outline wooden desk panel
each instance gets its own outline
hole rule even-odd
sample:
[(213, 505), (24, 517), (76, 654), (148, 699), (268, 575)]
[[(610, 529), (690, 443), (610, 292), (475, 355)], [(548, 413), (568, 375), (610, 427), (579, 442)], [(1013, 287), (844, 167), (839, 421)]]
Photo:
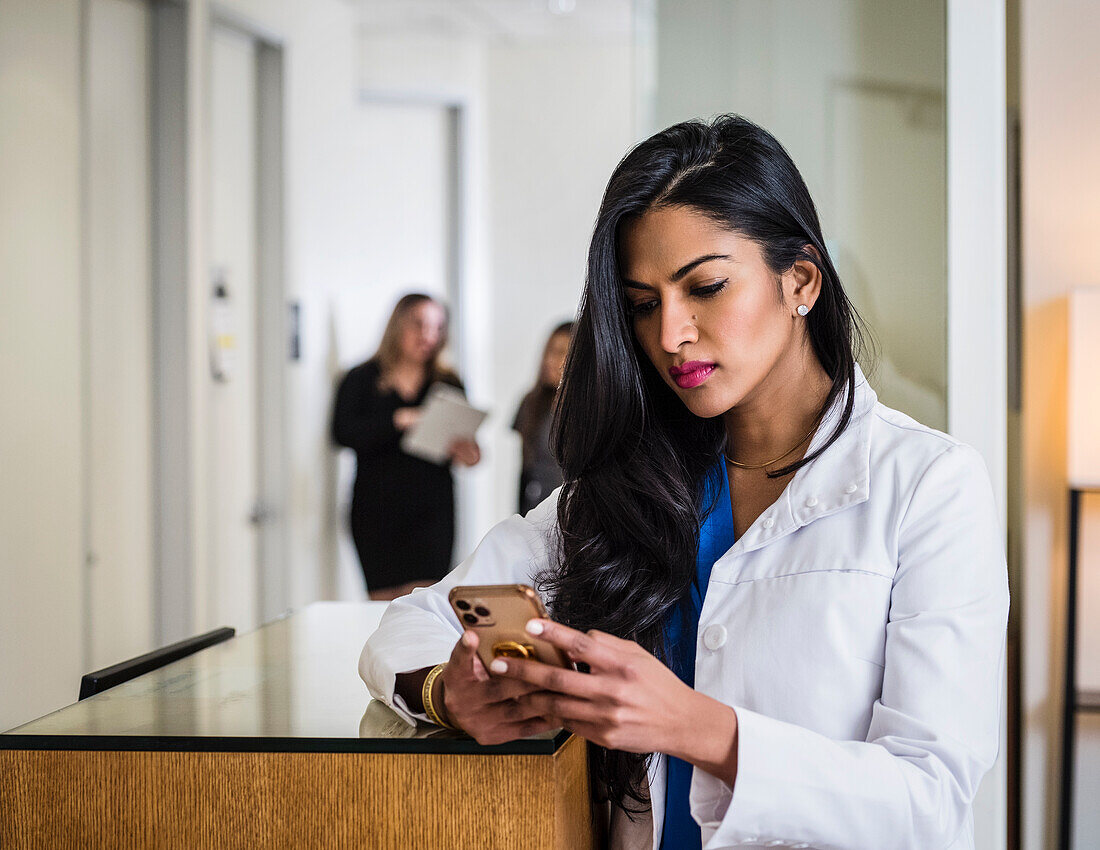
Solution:
[(469, 738), (427, 726), (411, 727), (380, 703), (372, 702), (355, 669), (359, 650), (385, 608), (377, 604), (321, 603), (0, 735), (0, 850), (19, 848), (267, 848), (334, 847), (391, 848), (497, 848), (577, 850), (594, 847), (585, 742), (560, 731), (492, 747), (481, 747)]
[(224, 753), (13, 750), (0, 751), (0, 848), (81, 847), (250, 848), (349, 847), (386, 848), (538, 848), (576, 850), (595, 847), (595, 833), (589, 822), (589, 788), (585, 742), (573, 737), (554, 755), (467, 755), (353, 753)]

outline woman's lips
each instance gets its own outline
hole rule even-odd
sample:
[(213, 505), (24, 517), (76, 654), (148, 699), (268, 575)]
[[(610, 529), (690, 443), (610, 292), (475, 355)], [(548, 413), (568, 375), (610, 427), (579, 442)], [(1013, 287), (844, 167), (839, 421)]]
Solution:
[(691, 361), (679, 366), (673, 366), (669, 368), (669, 374), (680, 388), (685, 389), (696, 387), (703, 383), (716, 368), (716, 364), (712, 362), (698, 361)]

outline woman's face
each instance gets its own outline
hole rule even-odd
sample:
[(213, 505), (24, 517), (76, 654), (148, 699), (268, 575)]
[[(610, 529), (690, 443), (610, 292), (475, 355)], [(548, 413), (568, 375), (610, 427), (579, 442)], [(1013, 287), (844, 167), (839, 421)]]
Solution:
[(439, 348), (444, 336), (446, 325), (446, 315), (442, 306), (433, 301), (425, 301), (414, 306), (406, 315), (403, 322), (400, 340), (401, 351), (404, 358), (422, 364), (429, 362)]
[(559, 332), (553, 334), (547, 343), (542, 360), (540, 372), (540, 382), (545, 386), (558, 387), (561, 383), (564, 365), (568, 352), (570, 337), (567, 332)]
[(722, 226), (690, 207), (655, 208), (624, 227), (619, 239), (620, 273), (632, 311), (634, 332), (638, 342), (661, 376), (695, 415), (710, 418), (757, 399), (763, 402), (773, 395), (764, 388), (785, 383), (793, 372), (782, 367), (797, 364), (805, 338), (805, 320), (795, 312), (800, 303), (812, 308), (820, 287), (820, 276), (813, 264), (800, 262), (779, 278), (768, 268), (759, 244)]

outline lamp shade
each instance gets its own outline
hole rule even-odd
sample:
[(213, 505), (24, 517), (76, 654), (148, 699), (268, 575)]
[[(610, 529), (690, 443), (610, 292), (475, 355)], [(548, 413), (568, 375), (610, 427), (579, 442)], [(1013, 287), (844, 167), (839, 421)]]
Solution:
[(1088, 287), (1071, 290), (1069, 304), (1068, 461), (1068, 477), (1070, 486), (1078, 488), (1100, 488), (1100, 287)]

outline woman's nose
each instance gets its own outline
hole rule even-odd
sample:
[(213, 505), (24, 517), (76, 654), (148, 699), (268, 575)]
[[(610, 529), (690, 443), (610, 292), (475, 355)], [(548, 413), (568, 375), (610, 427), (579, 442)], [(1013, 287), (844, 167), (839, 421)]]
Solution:
[(663, 349), (669, 353), (676, 353), (685, 342), (695, 342), (698, 338), (695, 316), (691, 312), (689, 305), (670, 300), (662, 307), (661, 315), (660, 342)]

